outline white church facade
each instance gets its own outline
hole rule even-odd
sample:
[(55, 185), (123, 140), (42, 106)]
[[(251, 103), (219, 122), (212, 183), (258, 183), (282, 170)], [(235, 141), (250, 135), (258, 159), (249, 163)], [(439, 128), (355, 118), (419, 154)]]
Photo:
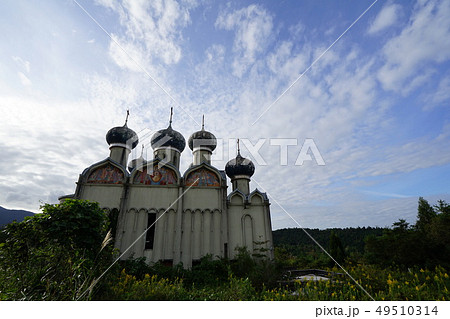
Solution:
[[(188, 145), (192, 152), (193, 160), (189, 168), (182, 174), (179, 169), (181, 153), (185, 150), (186, 142), (182, 134), (173, 129), (171, 117), (168, 128), (156, 131), (151, 140), (154, 156), (152, 160), (146, 160), (141, 156), (128, 162), (128, 158), (131, 152), (138, 144), (138, 135), (127, 126), (127, 120), (124, 126), (115, 127), (108, 131), (106, 138), (110, 151), (109, 157), (88, 167), (80, 174), (75, 194), (61, 197), (61, 201), (67, 198), (85, 199), (99, 202), (100, 206), (110, 212), (115, 238), (115, 246), (124, 254), (123, 258), (134, 257), (144, 257), (151, 263), (159, 261), (169, 265), (174, 265), (181, 262), (185, 268), (189, 268), (204, 256), (209, 254), (216, 258), (235, 258), (238, 247), (245, 247), (250, 253), (261, 252), (269, 259), (273, 259), (273, 244), (268, 195), (257, 190), (250, 192), (249, 184), (255, 168), (251, 161), (242, 157), (239, 150), (237, 156), (226, 164), (225, 170), (220, 170), (211, 165), (211, 156), (217, 144), (215, 136), (203, 128), (189, 136)], [(232, 191), (227, 195), (227, 176), (231, 179)]]

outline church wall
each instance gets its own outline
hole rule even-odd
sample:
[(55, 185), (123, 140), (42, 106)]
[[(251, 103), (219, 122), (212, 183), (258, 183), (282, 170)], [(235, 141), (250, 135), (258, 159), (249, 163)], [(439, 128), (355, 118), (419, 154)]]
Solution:
[(247, 210), (249, 210), (248, 215), (252, 217), (253, 223), (253, 248), (265, 248), (265, 244), (262, 245), (258, 243), (264, 242), (266, 241), (265, 226), (264, 219), (265, 221), (264, 214), (264, 208), (261, 204), (257, 206), (252, 206)]
[(211, 209), (209, 210), (217, 209), (222, 210), (222, 196), (221, 198), (222, 191), (220, 188), (216, 188), (208, 187), (200, 188), (192, 187), (183, 195), (183, 208), (206, 210), (204, 209)]
[(202, 243), (203, 241), (202, 250), (202, 255), (211, 254), (212, 254), (211, 243), (213, 238), (212, 235), (212, 224), (211, 226), (212, 212), (208, 209), (202, 212), (203, 224), (203, 238)]
[(192, 223), (192, 216), (193, 212), (188, 209), (182, 212), (182, 225), (183, 231), (182, 229), (181, 252), (181, 261), (185, 267), (191, 267), (191, 252), (192, 246), (191, 241), (192, 243), (192, 228), (193, 230)]
[(120, 208), (120, 199), (122, 196), (123, 187), (122, 185), (84, 184), (81, 191), (80, 198), (87, 200), (91, 200), (94, 201), (99, 202), (101, 207), (107, 207), (111, 209), (114, 208)]
[[(189, 263), (193, 260), (198, 260), (203, 256), (210, 254), (215, 258), (224, 257), (223, 245), (227, 240), (227, 235), (226, 231), (222, 231), (222, 227), (227, 224), (223, 220), (224, 215), (221, 212), (227, 209), (224, 207), (225, 199), (225, 189), (216, 187), (191, 187), (185, 194), (183, 198), (183, 207), (185, 211), (182, 224), (183, 233), (182, 238), (182, 260), (183, 264)], [(185, 243), (191, 241), (190, 248)]]
[(155, 262), (159, 260), (163, 260), (164, 258), (163, 254), (164, 250), (164, 231), (165, 221), (167, 216), (165, 215), (163, 210), (162, 210), (157, 213), (156, 218), (157, 220), (155, 226), (155, 235), (153, 251), (152, 261)]
[(193, 236), (191, 237), (192, 245), (192, 259), (194, 260), (198, 260), (201, 258), (202, 240), (203, 227), (202, 218), (202, 214), (201, 210), (195, 210), (191, 216), (192, 218), (192, 223), (191, 221)]
[(222, 236), (223, 236), (227, 235), (227, 231), (223, 232), (222, 221), (223, 214), (218, 210), (214, 210), (212, 213), (212, 252), (214, 259), (218, 256), (224, 257), (224, 255), (222, 251), (223, 242), (227, 241), (226, 240), (222, 240)]
[(247, 250), (250, 254), (252, 254), (254, 249), (254, 219), (251, 215), (246, 212), (242, 217), (241, 220), (242, 237), (243, 239), (242, 246), (245, 246)]
[[(123, 235), (120, 249), (122, 252), (126, 250), (133, 241), (137, 238), (137, 234), (138, 230), (137, 227), (139, 219), (139, 211), (135, 209), (130, 209), (124, 214), (126, 215), (124, 227), (124, 231)], [(135, 247), (133, 247), (123, 256), (128, 258), (135, 253)]]
[[(270, 225), (268, 222), (268, 218), (270, 218), (268, 208), (262, 201), (254, 200), (253, 198), (252, 204), (248, 208), (248, 214), (252, 217), (253, 221), (253, 239), (254, 243), (253, 247), (257, 249), (259, 248), (268, 249), (266, 253), (269, 258), (272, 254), (271, 250), (272, 241), (272, 235)], [(270, 230), (270, 232), (267, 231)]]
[[(145, 231), (149, 214), (147, 209), (141, 208), (138, 212), (133, 224), (133, 227), (135, 235), (131, 243), (133, 242)], [(145, 248), (145, 235), (140, 238), (138, 242), (134, 245), (133, 250), (135, 253), (135, 257), (141, 257), (143, 256), (143, 252)]]
[(143, 236), (132, 246), (132, 243), (145, 231), (147, 223), (148, 213), (148, 209), (139, 209), (131, 208), (125, 213), (125, 217), (122, 232), (122, 239), (120, 249), (123, 252), (131, 246), (130, 248), (124, 256), (123, 258), (128, 258), (132, 256), (135, 258), (142, 257), (145, 246), (145, 235)]
[(173, 260), (174, 258), (174, 249), (175, 227), (175, 221), (176, 215), (175, 211), (172, 209), (165, 214), (164, 227), (164, 234), (165, 236), (163, 244), (163, 255), (165, 260)]
[(250, 253), (259, 253), (259, 248), (267, 249), (266, 255), (273, 259), (272, 242), (272, 238), (270, 218), (269, 208), (266, 202), (258, 195), (251, 196), (248, 204), (244, 205), (244, 200), (239, 194), (231, 196), (228, 206), (228, 232), (229, 236), (228, 240), (230, 249), (230, 258), (236, 257), (236, 248), (245, 246)]
[(236, 195), (232, 197), (232, 198), (227, 210), (228, 230), (228, 254), (229, 258), (234, 258), (236, 254), (236, 248), (244, 246), (243, 230), (242, 225), (242, 218), (246, 213), (244, 206), (244, 200), (240, 195)]
[(157, 209), (164, 208), (169, 208), (173, 204), (172, 208), (175, 209), (177, 208), (176, 201), (178, 197), (178, 189), (175, 185), (174, 187), (168, 186), (163, 187), (159, 186), (150, 186), (130, 185), (129, 193), (128, 198), (128, 208), (153, 208)]
[[(126, 203), (127, 209), (125, 216), (123, 228), (124, 232), (122, 236), (121, 251), (123, 251), (127, 248), (146, 230), (148, 221), (148, 213), (156, 213), (157, 221), (155, 225), (155, 236), (152, 250), (145, 250), (145, 243), (146, 235), (142, 236), (124, 257), (134, 256), (135, 258), (145, 256), (150, 260), (155, 262), (161, 259), (173, 259), (175, 223), (174, 221), (177, 207), (178, 187), (167, 186), (163, 187), (159, 186), (151, 186), (129, 185), (128, 195)], [(163, 212), (173, 204), (176, 203), (165, 213)]]
[(269, 205), (264, 206), (265, 227), (266, 239), (268, 241), (266, 245), (267, 249), (268, 249), (267, 254), (267, 255), (270, 259), (274, 259), (274, 252), (273, 241), (272, 226), (270, 212)]

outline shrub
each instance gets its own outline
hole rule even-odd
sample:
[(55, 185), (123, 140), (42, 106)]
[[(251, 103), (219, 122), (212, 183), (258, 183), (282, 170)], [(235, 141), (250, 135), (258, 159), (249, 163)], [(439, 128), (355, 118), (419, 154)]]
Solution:
[(0, 244), (0, 284), (1, 298), (11, 300), (73, 300), (81, 297), (89, 299), (89, 294), (83, 294), (95, 279), (110, 263), (113, 249), (108, 244), (111, 237), (108, 231), (108, 218), (104, 211), (95, 203), (87, 201), (73, 200), (67, 200), (63, 203), (52, 205), (46, 204), (42, 206), (43, 213), (30, 217), (19, 223), (15, 222), (7, 225), (4, 230), (6, 237), (5, 243)]

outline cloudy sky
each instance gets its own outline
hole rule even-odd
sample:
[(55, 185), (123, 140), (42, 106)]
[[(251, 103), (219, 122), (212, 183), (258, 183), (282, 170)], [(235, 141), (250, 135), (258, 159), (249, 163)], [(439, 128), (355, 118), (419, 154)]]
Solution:
[[(205, 114), (205, 127), (219, 138), (219, 145), (212, 163), (221, 170), (235, 153), (235, 138), (242, 138), (241, 154), (252, 159), (257, 167), (250, 186), (267, 192), (271, 202), (273, 228), (310, 227), (389, 226), (400, 218), (415, 222), (418, 196), (423, 196), (433, 204), (439, 199), (450, 201), (450, 1), (314, 0), (258, 1), (86, 0), (2, 0), (0, 7), (0, 206), (38, 211), (42, 202), (56, 203), (59, 195), (74, 193), (77, 178), (84, 168), (107, 157), (110, 153), (104, 137), (109, 128), (124, 124), (126, 109), (130, 110), (129, 126), (139, 134), (141, 142), (130, 158), (139, 156), (142, 142), (146, 147), (143, 155), (151, 159), (150, 137), (155, 130), (167, 127), (171, 106), (174, 110), (173, 127), (187, 138), (201, 126), (201, 116)], [(188, 147), (182, 154), (181, 172), (187, 168), (192, 157)]]

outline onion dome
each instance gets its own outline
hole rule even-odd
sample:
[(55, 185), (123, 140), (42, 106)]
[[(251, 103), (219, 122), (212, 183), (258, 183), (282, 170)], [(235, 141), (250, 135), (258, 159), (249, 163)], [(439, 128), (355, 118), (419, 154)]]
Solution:
[(199, 131), (193, 133), (190, 137), (188, 141), (189, 148), (194, 151), (194, 148), (201, 147), (207, 148), (212, 152), (216, 148), (217, 144), (217, 140), (215, 136), (211, 132), (204, 130), (204, 117), (203, 115), (202, 125), (202, 129)]
[(228, 162), (225, 167), (225, 171), (228, 177), (232, 179), (236, 176), (240, 175), (244, 175), (250, 177), (254, 174), (255, 170), (255, 166), (251, 160), (243, 157), (242, 157), (239, 152), (235, 159), (233, 159)]
[(127, 117), (124, 126), (115, 127), (109, 130), (106, 136), (106, 140), (109, 145), (116, 144), (120, 144), (125, 145), (133, 149), (138, 145), (139, 141), (137, 134), (134, 131), (127, 127), (127, 122), (129, 113), (127, 110)]
[(250, 177), (254, 174), (255, 168), (255, 167), (253, 163), (250, 159), (245, 158), (240, 155), (239, 140), (239, 138), (237, 141), (238, 153), (236, 157), (228, 162), (225, 167), (225, 171), (228, 177), (232, 179), (236, 176), (241, 175), (247, 176)]
[(181, 153), (184, 149), (186, 145), (186, 142), (182, 134), (175, 130), (171, 127), (172, 119), (172, 108), (171, 113), (170, 120), (168, 128), (157, 131), (151, 138), (151, 145), (153, 149), (164, 147), (170, 147), (176, 149)]
[(165, 129), (160, 130), (155, 133), (151, 139), (151, 145), (153, 149), (161, 147), (171, 147), (177, 149), (180, 153), (185, 149), (186, 143), (184, 138), (181, 133), (172, 129), (170, 124), (169, 127)]

